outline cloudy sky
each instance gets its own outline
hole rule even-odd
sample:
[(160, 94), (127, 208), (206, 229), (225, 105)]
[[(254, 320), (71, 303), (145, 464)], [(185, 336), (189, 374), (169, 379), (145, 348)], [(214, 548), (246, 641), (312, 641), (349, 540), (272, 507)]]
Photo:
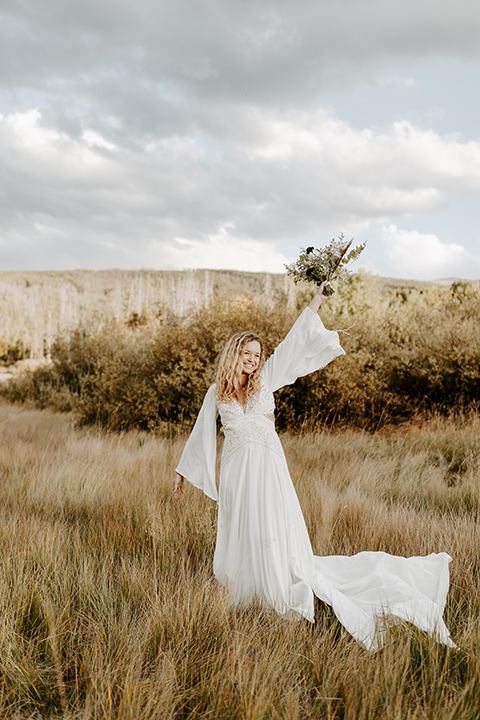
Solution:
[(226, 268), (277, 272), (306, 245), (321, 246), (341, 232), (368, 245), (357, 266), (382, 275), (426, 279), (456, 276), (480, 279), (480, 6), (477, 0), (95, 0), (1, 0), (0, 15), (0, 268), (4, 270), (39, 270), (127, 268), (181, 269), (191, 267)]

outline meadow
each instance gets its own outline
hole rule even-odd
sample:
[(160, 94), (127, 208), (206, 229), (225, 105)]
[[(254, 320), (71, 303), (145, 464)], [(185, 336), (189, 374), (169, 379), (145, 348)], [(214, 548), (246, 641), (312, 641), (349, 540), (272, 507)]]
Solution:
[(348, 554), (368, 549), (407, 555), (446, 551), (452, 556), (451, 585), (445, 616), (458, 650), (446, 648), (407, 624), (391, 627), (384, 650), (368, 654), (346, 634), (328, 607), (318, 603), (315, 624), (289, 621), (259, 607), (233, 608), (211, 574), (216, 527), (215, 505), (194, 488), (188, 487), (181, 503), (171, 499), (172, 472), (186, 438), (168, 438), (137, 430), (114, 433), (95, 427), (77, 427), (71, 414), (0, 403), (0, 604), (0, 717), (141, 720), (321, 718), (350, 720), (395, 719), (471, 720), (480, 716), (480, 587), (479, 475), (480, 420), (474, 412), (452, 417), (436, 416), (369, 434), (359, 429), (334, 429), (326, 424), (313, 432), (281, 436), (316, 554)]

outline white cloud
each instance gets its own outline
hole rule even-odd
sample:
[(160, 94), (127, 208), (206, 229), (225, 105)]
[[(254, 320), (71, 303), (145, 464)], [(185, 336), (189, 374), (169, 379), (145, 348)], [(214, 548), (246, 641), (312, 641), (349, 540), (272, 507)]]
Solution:
[(231, 224), (226, 224), (215, 234), (202, 240), (195, 239), (175, 238), (174, 243), (152, 243), (150, 254), (152, 265), (158, 267), (184, 268), (229, 269), (258, 272), (263, 271), (277, 273), (285, 272), (284, 264), (289, 260), (276, 250), (272, 242), (255, 239), (239, 238), (235, 236), (235, 227)]
[(111, 151), (117, 150), (117, 146), (114, 144), (108, 141), (96, 132), (90, 130), (86, 130), (83, 134), (82, 139), (86, 142), (88, 146), (93, 148), (97, 147), (103, 149)]
[[(333, 230), (354, 234), (380, 221), (384, 223), (401, 214), (429, 213), (443, 206), (448, 194), (480, 189), (480, 143), (466, 143), (456, 136), (443, 136), (402, 121), (381, 130), (356, 130), (327, 110), (284, 112), (240, 106), (236, 110), (236, 121), (249, 129), (243, 138), (226, 132), (220, 137), (205, 132), (194, 135), (171, 135), (151, 140), (135, 149), (111, 142), (95, 130), (86, 128), (78, 139), (46, 126), (40, 109), (4, 116), (0, 121), (0, 152), (10, 181), (3, 186), (4, 202), (0, 225), (30, 239), (45, 263), (43, 248), (47, 235), (36, 228), (50, 228), (52, 237), (74, 238), (103, 247), (98, 257), (109, 266), (127, 260), (144, 267), (152, 241), (164, 248), (172, 246), (173, 238), (187, 238), (192, 244), (190, 255), (202, 267), (220, 267), (222, 262), (231, 264), (245, 256), (244, 267), (263, 269), (269, 266), (274, 246), (278, 255), (276, 266), (281, 270), (284, 255), (294, 254), (303, 237)], [(162, 258), (183, 267), (185, 254), (168, 251)], [(99, 261), (87, 258), (85, 268)], [(116, 246), (108, 260), (108, 247)]]
[(392, 224), (382, 228), (382, 238), (387, 247), (388, 256), (393, 263), (394, 273), (397, 277), (432, 280), (450, 277), (470, 277), (472, 270), (472, 266), (476, 264), (470, 255), (463, 246), (455, 243), (443, 243), (436, 235), (402, 230)]

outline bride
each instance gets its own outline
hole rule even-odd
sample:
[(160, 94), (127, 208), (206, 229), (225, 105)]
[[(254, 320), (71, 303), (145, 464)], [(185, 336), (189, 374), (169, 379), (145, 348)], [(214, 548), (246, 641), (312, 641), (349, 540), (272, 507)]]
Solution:
[[(449, 585), (449, 556), (443, 552), (422, 557), (403, 558), (380, 552), (362, 552), (353, 556), (318, 557), (313, 554), (302, 512), (289, 473), (284, 453), (274, 426), (274, 391), (322, 367), (343, 353), (337, 332), (326, 330), (318, 314), (321, 303), (325, 300), (324, 283), (270, 358), (265, 361), (263, 345), (259, 337), (249, 332), (238, 333), (229, 340), (220, 356), (215, 384), (209, 388), (191, 434), (186, 444), (175, 474), (173, 494), (179, 500), (186, 479), (218, 503), (218, 525), (214, 564), (215, 578), (228, 589), (233, 602), (244, 603), (256, 599), (286, 616), (302, 617), (314, 622), (314, 595), (332, 607), (338, 619), (357, 641), (370, 651), (382, 646), (384, 638), (384, 616), (409, 621), (433, 635), (438, 641), (454, 647), (442, 617)], [(215, 477), (217, 413), (221, 419), (225, 436), (218, 492)]]

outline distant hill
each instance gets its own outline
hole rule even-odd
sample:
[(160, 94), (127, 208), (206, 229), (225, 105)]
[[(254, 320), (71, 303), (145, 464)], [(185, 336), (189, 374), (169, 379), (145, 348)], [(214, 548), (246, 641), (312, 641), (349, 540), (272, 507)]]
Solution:
[(462, 278), (456, 277), (449, 277), (447, 278), (441, 278), (434, 280), (435, 284), (444, 285), (448, 286), (455, 282), (459, 282), (466, 281)]

